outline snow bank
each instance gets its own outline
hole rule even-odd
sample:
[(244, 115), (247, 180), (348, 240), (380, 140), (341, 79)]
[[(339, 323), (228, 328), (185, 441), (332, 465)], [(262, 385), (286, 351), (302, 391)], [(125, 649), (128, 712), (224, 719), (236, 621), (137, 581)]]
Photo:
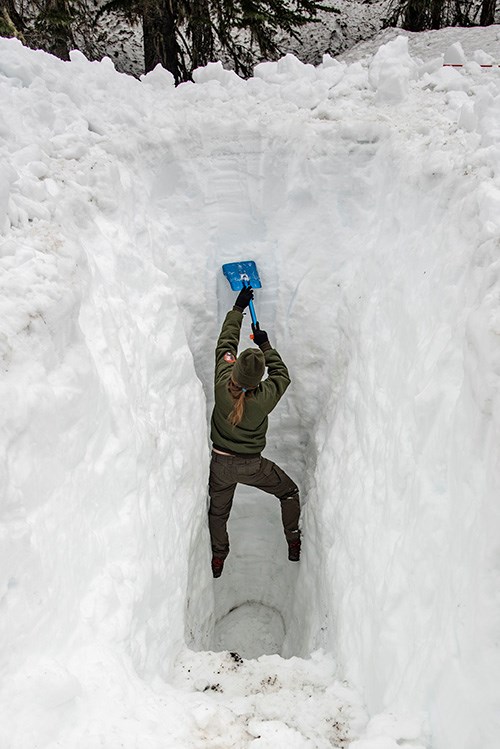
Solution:
[[(307, 546), (295, 611), (316, 611), (306, 627), (298, 626), (296, 632), (305, 650), (322, 645), (335, 651), (349, 680), (363, 688), (371, 714), (388, 709), (404, 715), (410, 705), (428, 710), (433, 747), (494, 747), (499, 739), (497, 675), (499, 660), (492, 633), (498, 626), (498, 542), (499, 516), (497, 502), (499, 479), (497, 456), (499, 400), (497, 314), (499, 296), (498, 253), (499, 142), (495, 114), (500, 98), (498, 71), (486, 73), (471, 61), (464, 71), (425, 67), (417, 84), (408, 88), (404, 108), (378, 111), (391, 120), (390, 136), (358, 170), (353, 158), (350, 174), (362, 177), (356, 191), (358, 247), (352, 246), (353, 273), (340, 272), (330, 279), (345, 287), (341, 298), (328, 297), (331, 326), (336, 332), (337, 358), (344, 363), (315, 435), (318, 461), (304, 525), (318, 534), (314, 545)], [(403, 98), (385, 95), (387, 76), (370, 77), (380, 105)], [(394, 70), (393, 56), (384, 48), (370, 62), (370, 73), (380, 59), (386, 71)], [(402, 77), (408, 87), (405, 45), (400, 44)], [(359, 748), (396, 745), (368, 740), (359, 742)], [(455, 127), (467, 112), (467, 133)], [(305, 583), (320, 569), (315, 590)], [(400, 731), (393, 738), (401, 741), (410, 738)], [(394, 136), (399, 129), (406, 141)]]
[[(207, 452), (203, 394), (187, 344), (176, 296), (176, 277), (158, 269), (153, 260), (151, 242), (142, 220), (135, 220), (145, 200), (132, 156), (144, 164), (136, 138), (127, 135), (131, 120), (140, 118), (131, 102), (117, 119), (115, 98), (141, 88), (136, 81), (116, 76), (108, 64), (90, 65), (77, 54), (70, 66), (26, 50), (14, 42), (2, 40), (2, 160), (9, 168), (1, 174), (10, 187), (2, 202), (1, 285), (2, 331), (2, 555), (2, 704), (11, 708), (2, 721), (3, 746), (32, 746), (35, 734), (42, 747), (73, 725), (87, 688), (97, 679), (105, 679), (111, 692), (123, 679), (123, 657), (130, 659), (128, 670), (146, 678), (169, 673), (192, 615), (197, 616), (197, 633), (211, 611), (198, 609), (196, 591), (206, 587), (208, 554), (204, 513)], [(192, 614), (185, 615), (190, 557), (199, 582), (192, 586)], [(38, 722), (29, 717), (34, 703), (44, 716)], [(118, 120), (120, 133), (103, 135)]]
[[(16, 40), (0, 40), (1, 139), (0, 214), (3, 493), (2, 624), (1, 699), (9, 714), (2, 722), (3, 742), (14, 749), (57, 746), (195, 747), (232, 735), (232, 746), (321, 747), (354, 739), (356, 749), (433, 746), (437, 749), (492, 749), (498, 745), (498, 577), (499, 287), (499, 71), (480, 69), (477, 56), (460, 69), (442, 68), (442, 57), (428, 59), (424, 34), (420, 50), (401, 38), (353, 63), (330, 58), (316, 69), (291, 57), (257, 67), (255, 77), (245, 83), (215, 64), (196, 72), (196, 83), (174, 87), (160, 69), (139, 81), (116, 73), (110, 60), (90, 64), (76, 52), (68, 64), (23, 48)], [(259, 317), (292, 370), (293, 385), (273, 416), (267, 452), (300, 482), (304, 505), (304, 553), (299, 572), (287, 562), (276, 503), (253, 494), (241, 495), (231, 520), (231, 554), (214, 596), (208, 575), (209, 547), (205, 522), (208, 455), (206, 416), (210, 410), (214, 339), (233, 296), (220, 277), (220, 264), (244, 256), (256, 259), (265, 286), (256, 301)], [(278, 617), (257, 626), (285, 656), (320, 656), (245, 662), (245, 677), (234, 686), (218, 683), (232, 662), (203, 648), (228, 646), (227, 634), (212, 634), (215, 620), (232, 630), (243, 620), (227, 619), (231, 609)], [(318, 734), (282, 705), (287, 690), (298, 685), (297, 706), (305, 700), (323, 727)], [(350, 717), (339, 734), (318, 695), (329, 684)], [(269, 708), (251, 695), (271, 683), (279, 686)], [(360, 696), (332, 685), (346, 678)], [(366, 703), (371, 718), (364, 731), (360, 701)], [(442, 32), (441, 50), (458, 40)]]

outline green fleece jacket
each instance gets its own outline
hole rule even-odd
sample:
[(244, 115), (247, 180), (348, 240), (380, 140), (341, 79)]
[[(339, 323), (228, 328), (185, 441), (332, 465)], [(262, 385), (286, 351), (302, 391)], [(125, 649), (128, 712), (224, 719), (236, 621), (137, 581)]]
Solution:
[(275, 407), (290, 383), (288, 370), (277, 351), (268, 345), (262, 346), (269, 377), (260, 383), (258, 387), (246, 396), (243, 420), (238, 426), (232, 426), (227, 419), (233, 408), (234, 401), (228, 389), (228, 384), (237, 354), (243, 315), (239, 310), (233, 309), (226, 315), (216, 347), (215, 390), (215, 404), (211, 421), (211, 437), (214, 447), (231, 452), (246, 455), (260, 454), (265, 447), (268, 424), (268, 415)]

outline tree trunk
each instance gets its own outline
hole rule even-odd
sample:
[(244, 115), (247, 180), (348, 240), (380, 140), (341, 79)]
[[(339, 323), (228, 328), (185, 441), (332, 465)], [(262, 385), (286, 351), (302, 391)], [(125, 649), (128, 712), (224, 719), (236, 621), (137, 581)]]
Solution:
[(495, 22), (495, 18), (496, 0), (483, 0), (481, 7), (480, 25), (482, 26), (493, 25)]
[(190, 30), (192, 53), (192, 70), (205, 65), (213, 59), (214, 43), (210, 15), (209, 5), (207, 0), (192, 0), (192, 15), (189, 26)]
[(427, 29), (427, 17), (428, 13), (427, 0), (409, 0), (406, 6), (403, 22), (403, 28), (410, 31), (421, 31)]
[(159, 63), (173, 74), (176, 84), (180, 82), (179, 51), (176, 36), (177, 27), (175, 10), (173, 6), (174, 0), (145, 0), (143, 8), (144, 61), (146, 73), (154, 69)]
[(440, 29), (442, 26), (443, 0), (431, 0), (430, 13), (430, 29)]

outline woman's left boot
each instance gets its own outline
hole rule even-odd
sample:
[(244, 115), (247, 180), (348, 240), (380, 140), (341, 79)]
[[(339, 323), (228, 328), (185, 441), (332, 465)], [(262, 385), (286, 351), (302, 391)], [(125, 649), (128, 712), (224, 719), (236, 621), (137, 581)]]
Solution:
[(223, 570), (224, 562), (224, 558), (213, 556), (212, 559), (212, 567), (213, 577), (216, 578), (220, 577)]

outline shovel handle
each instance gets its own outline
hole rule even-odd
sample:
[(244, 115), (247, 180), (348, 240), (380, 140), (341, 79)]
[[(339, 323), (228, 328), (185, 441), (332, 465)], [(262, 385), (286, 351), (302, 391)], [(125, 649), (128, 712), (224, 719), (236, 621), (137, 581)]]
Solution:
[[(249, 308), (252, 320), (252, 324), (255, 326), (258, 326), (258, 323), (256, 314), (253, 302), (253, 300), (250, 300), (249, 304)], [(242, 282), (243, 286), (246, 287), (251, 284), (245, 279), (243, 279)], [(250, 338), (253, 340), (253, 336), (251, 334)]]
[(250, 300), (249, 304), (249, 308), (252, 320), (252, 324), (255, 326), (259, 325), (258, 324), (255, 310), (254, 305), (252, 300)]

